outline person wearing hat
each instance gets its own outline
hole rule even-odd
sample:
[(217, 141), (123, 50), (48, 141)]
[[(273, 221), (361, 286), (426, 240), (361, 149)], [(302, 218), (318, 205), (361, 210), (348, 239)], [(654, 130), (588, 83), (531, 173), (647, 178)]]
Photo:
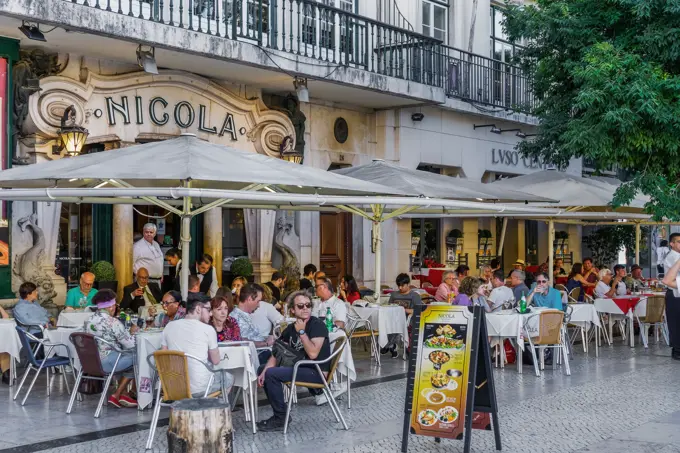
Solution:
[(510, 271), (506, 280), (506, 282), (513, 286), (511, 281), (512, 271), (517, 270), (522, 271), (525, 277), (524, 282), (527, 287), (531, 287), (533, 283), (534, 278), (532, 273), (526, 271), (526, 262), (522, 259), (517, 259), (513, 265), (513, 270)]
[[(116, 407), (137, 407), (137, 401), (130, 395), (124, 392), (130, 382), (134, 385), (134, 365), (133, 352), (135, 348), (135, 339), (134, 334), (139, 328), (135, 325), (131, 326), (129, 332), (125, 327), (115, 316), (116, 310), (116, 295), (112, 290), (104, 289), (96, 293), (91, 300), (97, 308), (97, 312), (85, 323), (86, 332), (107, 341), (97, 342), (102, 368), (107, 373), (115, 372), (123, 375), (116, 390), (108, 399), (108, 403)], [(119, 356), (114, 347), (125, 352)]]
[(643, 287), (644, 283), (642, 273), (642, 267), (636, 264), (631, 267), (631, 271), (630, 275), (626, 276), (625, 280), (626, 288), (631, 291), (635, 290), (635, 287), (639, 289)]

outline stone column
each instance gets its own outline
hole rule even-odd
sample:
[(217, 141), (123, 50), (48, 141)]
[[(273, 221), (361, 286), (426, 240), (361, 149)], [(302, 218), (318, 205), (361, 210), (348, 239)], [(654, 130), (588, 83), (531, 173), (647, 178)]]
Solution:
[(254, 278), (255, 282), (265, 282), (269, 280), (273, 271), (271, 259), (275, 226), (276, 222), (276, 210), (244, 209), (244, 213), (248, 254), (253, 266)]
[(582, 241), (581, 243), (582, 235), (582, 226), (574, 224), (569, 224), (567, 229), (569, 236), (568, 243), (569, 251), (573, 252), (573, 259), (574, 263), (578, 262), (582, 262)]
[(470, 275), (476, 275), (477, 261), (476, 255), (478, 251), (478, 236), (479, 224), (478, 219), (465, 218), (463, 221), (463, 254), (468, 254), (468, 265), (470, 269)]
[(133, 209), (132, 205), (113, 205), (113, 262), (116, 272), (116, 276), (118, 283), (117, 293), (120, 299), (122, 296), (124, 286), (132, 283), (133, 279), (133, 257), (132, 253), (133, 241)]
[(213, 258), (213, 265), (215, 268), (219, 285), (221, 286), (222, 282), (223, 240), (223, 231), (222, 208), (218, 207), (210, 210), (204, 213), (203, 226), (204, 253), (210, 254)]

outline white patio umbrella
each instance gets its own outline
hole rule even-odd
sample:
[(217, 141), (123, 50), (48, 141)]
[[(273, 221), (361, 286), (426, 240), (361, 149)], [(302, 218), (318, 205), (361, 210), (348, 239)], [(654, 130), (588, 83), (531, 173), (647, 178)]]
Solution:
[[(154, 204), (182, 217), (181, 231), (182, 261), (188, 263), (189, 230), (191, 218), (210, 209), (235, 201), (245, 203), (246, 206), (266, 209), (270, 206), (311, 210), (321, 206), (336, 206), (340, 209), (351, 210), (354, 206), (379, 205), (387, 207), (414, 206), (425, 207), (435, 205), (443, 208), (486, 209), (486, 205), (480, 203), (407, 197), (402, 191), (261, 155), (203, 141), (192, 135), (184, 135), (179, 138), (104, 152), (89, 154), (0, 171), (0, 200), (51, 201), (116, 204)], [(183, 292), (186, 298), (189, 265), (182, 267), (181, 277)], [(494, 205), (493, 210), (504, 210), (508, 208)]]
[[(394, 189), (421, 196), (455, 200), (473, 200), (481, 202), (493, 203), (502, 201), (550, 203), (556, 201), (542, 196), (525, 193), (519, 191), (493, 187), (492, 185), (403, 167), (395, 163), (391, 163), (377, 159), (368, 164), (336, 170), (335, 173), (358, 179), (365, 182), (376, 182)], [(391, 218), (415, 211), (423, 212), (424, 210), (414, 206), (406, 206), (385, 215), (385, 207), (380, 205), (373, 205), (371, 214), (355, 208), (347, 209), (372, 221), (373, 249), (375, 253), (376, 292), (380, 292), (381, 268), (381, 236), (382, 222)], [(444, 214), (446, 210), (439, 210)]]
[[(650, 216), (644, 213), (644, 206), (650, 200), (643, 196), (638, 196), (627, 206), (614, 210), (611, 205), (616, 190), (622, 182), (614, 178), (583, 177), (553, 170), (545, 170), (525, 175), (496, 181), (492, 185), (502, 189), (515, 190), (521, 190), (535, 195), (538, 194), (559, 200), (557, 205), (565, 209), (569, 215), (564, 217), (570, 217), (567, 223), (583, 223), (584, 219), (592, 218), (591, 214), (599, 214), (600, 219), (623, 220), (629, 220), (636, 230), (636, 247), (635, 251), (636, 263), (639, 263), (640, 245), (640, 221), (649, 220)], [(554, 256), (553, 245), (555, 232), (554, 225), (555, 216), (548, 216), (549, 264), (549, 269), (552, 269)], [(552, 283), (553, 275), (550, 271), (550, 278)]]

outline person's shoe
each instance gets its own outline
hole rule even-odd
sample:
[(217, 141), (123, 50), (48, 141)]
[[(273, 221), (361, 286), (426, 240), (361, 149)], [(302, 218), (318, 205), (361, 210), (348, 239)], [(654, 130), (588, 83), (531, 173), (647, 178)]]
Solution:
[(136, 408), (138, 405), (137, 401), (131, 397), (127, 395), (122, 395), (119, 400), (120, 404), (125, 407), (130, 408)]
[(680, 349), (673, 348), (671, 357), (676, 360), (680, 360)]
[(10, 370), (6, 370), (6, 371), (2, 373), (2, 383), (9, 385), (10, 383)]
[(385, 355), (389, 353), (391, 349), (386, 347), (382, 348), (380, 350), (381, 355)]
[[(315, 397), (317, 407), (325, 404), (328, 402), (325, 394), (322, 394)], [(346, 386), (342, 386), (342, 387), (335, 390), (332, 390), (333, 395), (336, 400), (343, 394), (347, 391)]]
[(121, 404), (118, 398), (117, 398), (113, 395), (111, 395), (108, 399), (108, 404), (110, 404), (118, 408), (121, 408)]
[(400, 355), (399, 354), (397, 350), (396, 347), (391, 350), (391, 356), (392, 358), (396, 358)]
[[(276, 416), (272, 416), (272, 417), (266, 420), (261, 421), (256, 424), (258, 431), (265, 432), (278, 431), (282, 431), (286, 422), (283, 418), (277, 418)], [(289, 418), (289, 424), (292, 420), (292, 418)]]

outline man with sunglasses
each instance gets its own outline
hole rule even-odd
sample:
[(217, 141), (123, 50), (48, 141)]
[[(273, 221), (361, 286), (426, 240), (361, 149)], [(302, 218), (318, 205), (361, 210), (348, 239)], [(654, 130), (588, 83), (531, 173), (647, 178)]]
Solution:
[(532, 289), (527, 298), (527, 305), (533, 304), (534, 306), (554, 309), (563, 310), (562, 297), (560, 292), (550, 286), (548, 273), (542, 272), (537, 274), (535, 283), (532, 285)]
[[(288, 325), (281, 335), (279, 339), (295, 350), (304, 353), (304, 360), (312, 360), (321, 361), (327, 359), (331, 353), (328, 331), (323, 320), (311, 315), (313, 305), (309, 294), (305, 291), (298, 291), (291, 294), (288, 298), (288, 308), (297, 321)], [(293, 367), (276, 367), (276, 357), (270, 357), (258, 378), (258, 384), (263, 387), (273, 410), (274, 415), (268, 419), (257, 423), (258, 431), (275, 431), (282, 430), (285, 424), (286, 406), (283, 390), (283, 383), (292, 381)], [(315, 367), (300, 366), (296, 376), (296, 381), (322, 384), (323, 380)], [(325, 375), (329, 371), (330, 363), (318, 365)]]

